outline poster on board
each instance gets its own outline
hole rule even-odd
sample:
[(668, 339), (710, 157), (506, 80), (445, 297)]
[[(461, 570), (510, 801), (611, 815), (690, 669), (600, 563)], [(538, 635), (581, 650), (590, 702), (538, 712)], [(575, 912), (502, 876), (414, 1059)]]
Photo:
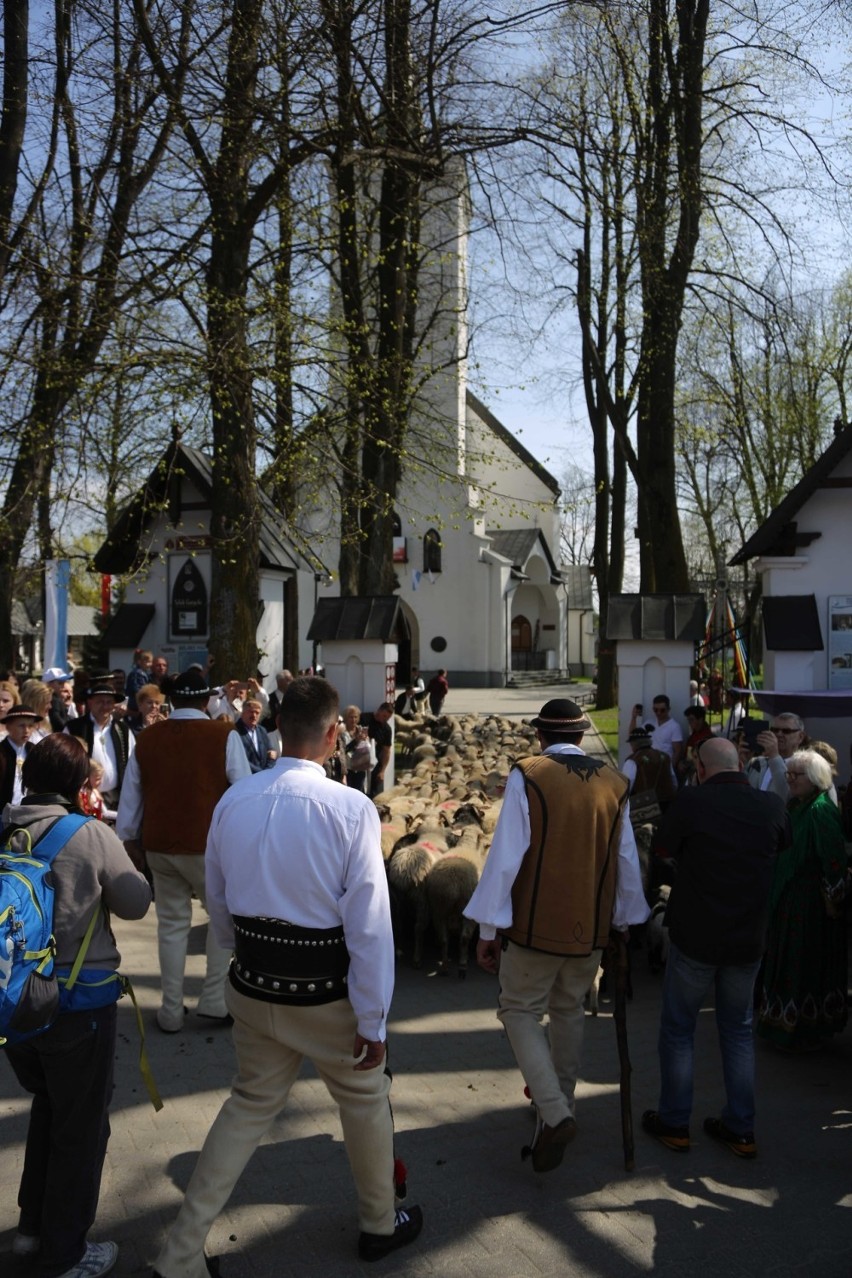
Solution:
[(852, 594), (842, 596), (828, 596), (828, 652), (829, 672), (828, 685), (830, 689), (852, 689)]
[(169, 594), (169, 641), (173, 643), (188, 639), (206, 639), (209, 632), (209, 582), (211, 567), (209, 553), (195, 553), (188, 555), (181, 553), (173, 553), (168, 556)]

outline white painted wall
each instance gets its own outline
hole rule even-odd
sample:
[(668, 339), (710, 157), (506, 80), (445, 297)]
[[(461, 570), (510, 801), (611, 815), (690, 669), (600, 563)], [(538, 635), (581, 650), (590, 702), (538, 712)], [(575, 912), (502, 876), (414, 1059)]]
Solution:
[[(398, 645), (371, 641), (328, 641), (323, 644), (323, 655), (326, 678), (339, 691), (341, 710), (350, 704), (357, 704), (364, 715), (372, 714), (379, 705), (386, 701), (393, 704), (395, 689), (390, 681), (398, 658)], [(384, 787), (389, 790), (394, 784), (394, 752), (392, 747), (390, 761), (385, 770)], [(390, 724), (393, 730), (395, 721), (392, 717)]]
[(619, 759), (622, 763), (631, 752), (626, 742), (633, 705), (643, 704), (643, 722), (655, 722), (652, 705), (655, 696), (666, 694), (671, 700), (671, 717), (679, 722), (685, 738), (689, 735), (682, 712), (689, 703), (689, 684), (694, 658), (694, 643), (681, 641), (619, 640), (617, 647), (618, 675), (619, 745)]
[[(819, 531), (822, 535), (792, 557), (766, 557), (755, 561), (755, 568), (762, 574), (764, 595), (797, 595), (814, 594), (825, 646), (822, 652), (786, 652), (766, 650), (764, 662), (764, 685), (767, 689), (824, 690), (829, 688), (829, 653), (828, 598), (833, 595), (852, 595), (852, 502), (849, 488), (819, 488), (802, 506), (797, 516), (798, 530), (803, 533)], [(850, 746), (852, 742), (852, 722), (847, 718), (825, 718), (807, 717), (807, 731), (812, 738), (826, 740), (838, 750), (840, 781), (847, 781), (850, 770)], [(848, 454), (833, 470), (834, 477), (852, 478), (852, 457)]]
[[(180, 547), (180, 538), (200, 538), (209, 535), (210, 513), (208, 509), (191, 510), (176, 524), (171, 524), (165, 513), (153, 521), (148, 531), (146, 548), (150, 556), (146, 569), (127, 582), (124, 602), (154, 604), (154, 616), (137, 646), (168, 655), (170, 673), (179, 673), (194, 661), (204, 660), (207, 649), (207, 636), (171, 640), (169, 629), (170, 573), (194, 552)], [(275, 675), (283, 663), (284, 598), (283, 593), (286, 574), (265, 568), (260, 575), (259, 592), (266, 605), (258, 627), (258, 646), (262, 653), (260, 667), (267, 690), (275, 689)], [(313, 575), (308, 573), (298, 573), (301, 606), (300, 631), (305, 632), (313, 613)], [(211, 589), (211, 552), (203, 549), (194, 554), (194, 560), (207, 587), (209, 602)], [(133, 659), (133, 649), (110, 649), (110, 668), (120, 666), (129, 672)], [(182, 478), (182, 501), (189, 504), (201, 503), (203, 497), (187, 477)], [(300, 646), (303, 668), (311, 663), (310, 646), (305, 639)], [(214, 669), (214, 678), (244, 677), (254, 672), (231, 672)]]

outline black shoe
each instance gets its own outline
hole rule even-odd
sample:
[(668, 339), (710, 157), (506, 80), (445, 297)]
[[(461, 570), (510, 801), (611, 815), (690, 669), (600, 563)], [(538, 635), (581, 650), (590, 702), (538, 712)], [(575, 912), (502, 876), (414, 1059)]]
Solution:
[(537, 1173), (545, 1173), (555, 1169), (562, 1163), (565, 1148), (576, 1137), (576, 1123), (573, 1117), (567, 1117), (558, 1124), (552, 1127), (540, 1120), (533, 1146), (522, 1149), (522, 1158), (531, 1155), (533, 1168)]
[(413, 1242), (421, 1232), (423, 1221), (421, 1208), (416, 1206), (396, 1209), (394, 1234), (390, 1235), (378, 1235), (362, 1231), (359, 1236), (358, 1253), (360, 1259), (369, 1262), (380, 1260), (392, 1252)]
[(655, 1110), (647, 1110), (642, 1115), (641, 1124), (644, 1131), (653, 1136), (668, 1148), (676, 1152), (688, 1152), (690, 1148), (690, 1139), (688, 1127), (677, 1127), (664, 1124)]
[(738, 1157), (751, 1160), (757, 1157), (757, 1149), (753, 1132), (738, 1135), (732, 1131), (718, 1118), (709, 1117), (704, 1120), (703, 1128), (706, 1134), (729, 1149)]

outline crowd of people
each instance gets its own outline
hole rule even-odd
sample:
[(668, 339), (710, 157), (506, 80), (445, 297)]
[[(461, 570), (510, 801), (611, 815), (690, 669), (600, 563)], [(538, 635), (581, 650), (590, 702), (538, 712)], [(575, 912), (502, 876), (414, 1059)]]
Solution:
[[(374, 1261), (416, 1240), (423, 1223), (419, 1207), (398, 1207), (385, 1032), (393, 990), (394, 942), (376, 806), (393, 749), (393, 713), (440, 711), (448, 686), (443, 670), (428, 687), (415, 673), (399, 702), (382, 702), (368, 719), (322, 678), (279, 671), (272, 694), (253, 676), (216, 686), (201, 665), (169, 677), (166, 662), (140, 650), (128, 675), (98, 670), (81, 680), (55, 667), (19, 689), (14, 679), (0, 680), (0, 766), (6, 839), (36, 847), (48, 828), (68, 814), (86, 813), (56, 857), (56, 961), (65, 971), (94, 912), (96, 928), (82, 965), (85, 1005), (70, 998), (42, 1033), (8, 1046), (9, 1060), (22, 1086), (33, 1095), (14, 1252), (38, 1261), (40, 1278), (98, 1278), (116, 1265), (117, 1245), (89, 1241), (108, 1136), (119, 956), (106, 917), (141, 918), (154, 900), (161, 990), (155, 1025), (165, 1035), (179, 1033), (193, 1016), (206, 1028), (232, 1027), (238, 1067), (232, 1091), (208, 1134), (179, 1215), (155, 1264), (154, 1278), (202, 1278), (212, 1270), (205, 1239), (253, 1151), (283, 1107), (305, 1056), (313, 1061), (339, 1109), (358, 1200), (360, 1260)], [(647, 1133), (675, 1152), (690, 1148), (694, 1028), (706, 993), (714, 986), (726, 1104), (703, 1130), (742, 1159), (756, 1157), (753, 1008), (758, 1036), (787, 1052), (810, 1051), (844, 1028), (847, 1017), (846, 895), (850, 879), (829, 747), (808, 739), (802, 719), (785, 711), (753, 734), (739, 718), (731, 737), (708, 730), (704, 705), (690, 704), (686, 740), (665, 696), (657, 696), (651, 724), (635, 706), (623, 771), (585, 754), (581, 744), (591, 721), (574, 701), (551, 699), (533, 721), (542, 751), (512, 767), (488, 858), (465, 913), (479, 926), (478, 962), (499, 977), (498, 1012), (537, 1114), (535, 1135), (524, 1151), (540, 1174), (556, 1170), (576, 1132), (575, 1089), (582, 1061), (583, 999), (609, 941), (649, 918), (633, 826), (640, 813), (655, 824), (654, 851), (671, 876), (667, 921), (671, 938), (660, 1012), (660, 1099), (641, 1119)], [(188, 1008), (184, 977), (194, 897), (208, 913), (205, 978), (196, 1006)]]
[(674, 1151), (689, 1149), (693, 1039), (697, 1015), (708, 989), (715, 984), (716, 1011), (729, 1100), (721, 1118), (706, 1120), (705, 1131), (743, 1158), (755, 1157), (753, 1036), (790, 1055), (814, 1051), (846, 1027), (848, 1016), (848, 964), (845, 902), (851, 886), (846, 841), (852, 833), (849, 785), (839, 798), (836, 787), (837, 752), (829, 743), (809, 739), (804, 721), (793, 711), (781, 711), (765, 721), (749, 719), (746, 696), (733, 689), (726, 698), (728, 714), (715, 734), (707, 723), (706, 706), (695, 700), (683, 712), (691, 730), (685, 741), (678, 725), (672, 728), (667, 697), (654, 698), (655, 725), (643, 722), (643, 706), (634, 706), (628, 743), (634, 752), (623, 767), (631, 785), (631, 822), (652, 821), (654, 850), (673, 874), (665, 916), (670, 942), (664, 989), (660, 1045), (661, 1089), (658, 1107), (643, 1116), (645, 1129)]

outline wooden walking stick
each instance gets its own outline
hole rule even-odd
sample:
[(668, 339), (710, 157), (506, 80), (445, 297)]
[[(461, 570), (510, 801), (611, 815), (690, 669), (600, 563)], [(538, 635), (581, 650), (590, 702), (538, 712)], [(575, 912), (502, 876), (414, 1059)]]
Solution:
[(626, 1007), (629, 976), (628, 932), (616, 932), (615, 937), (615, 1007), (614, 1014), (620, 1069), (620, 1095), (622, 1134), (625, 1171), (634, 1171), (634, 1144), (631, 1093), (631, 1067), (628, 1048)]

